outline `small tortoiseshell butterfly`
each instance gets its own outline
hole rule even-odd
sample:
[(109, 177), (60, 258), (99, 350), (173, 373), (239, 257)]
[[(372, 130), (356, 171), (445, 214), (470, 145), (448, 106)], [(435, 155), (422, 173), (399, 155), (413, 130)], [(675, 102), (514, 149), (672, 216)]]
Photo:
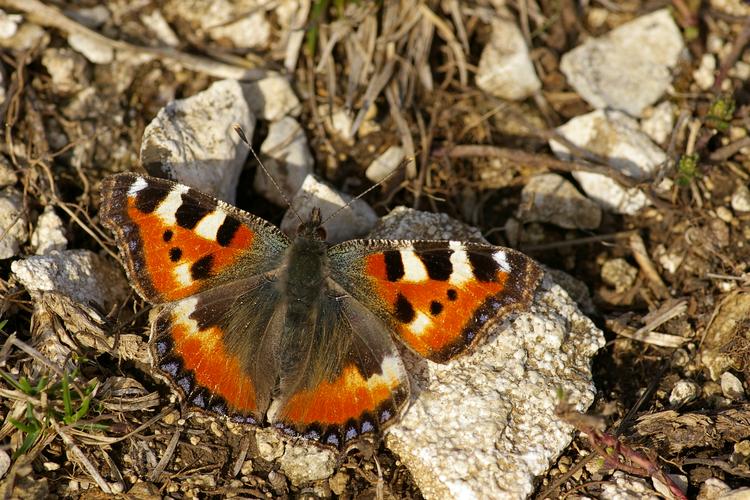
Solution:
[(409, 396), (409, 380), (392, 337), (396, 338), (418, 355), (442, 364), (473, 346), (504, 314), (527, 307), (543, 273), (535, 262), (515, 250), (481, 244), (444, 241), (353, 240), (328, 247), (317, 210), (292, 241), (272, 224), (185, 186), (162, 179), (123, 173), (104, 180), (101, 220), (115, 235), (133, 286), (144, 299), (160, 306), (153, 313), (150, 345), (153, 363), (191, 405), (244, 423), (273, 426), (290, 436), (299, 436), (338, 450), (347, 450), (363, 438), (374, 439), (403, 411)]

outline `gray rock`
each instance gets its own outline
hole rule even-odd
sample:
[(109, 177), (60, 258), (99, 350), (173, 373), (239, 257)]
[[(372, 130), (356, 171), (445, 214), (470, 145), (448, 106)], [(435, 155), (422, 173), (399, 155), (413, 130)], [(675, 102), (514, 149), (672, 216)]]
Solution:
[[(584, 409), (593, 401), (594, 391), (590, 369), (591, 357), (605, 343), (602, 334), (580, 311), (564, 291), (547, 277), (543, 281), (531, 309), (498, 323), (485, 342), (472, 353), (441, 365), (419, 359), (402, 349), (402, 356), (412, 375), (412, 391), (415, 399), (401, 421), (392, 427), (386, 438), (386, 443), (410, 470), (426, 498), (526, 498), (533, 490), (536, 476), (544, 473), (553, 459), (569, 444), (572, 436), (571, 429), (554, 416), (558, 388), (562, 388), (577, 408)], [(445, 217), (402, 209), (391, 213), (370, 236), (374, 238), (439, 239), (467, 239), (466, 235), (478, 233), (455, 221), (451, 224), (436, 224), (436, 220)]]
[(112, 262), (99, 255), (87, 250), (66, 250), (43, 256), (34, 256), (12, 262), (11, 269), (14, 275), (32, 295), (45, 292), (56, 292), (66, 296), (81, 304), (94, 303), (106, 310), (126, 299), (131, 289), (121, 269)]
[[(50, 43), (50, 36), (47, 30), (36, 24), (25, 22), (11, 30), (6, 31), (6, 35), (12, 32), (10, 36), (0, 36), (0, 47), (18, 51), (25, 51), (33, 49), (43, 49)], [(9, 26), (6, 23), (6, 30)]]
[(0, 259), (7, 259), (13, 257), (19, 253), (21, 245), (27, 241), (28, 237), (28, 219), (24, 209), (21, 195), (15, 188), (9, 187), (0, 191), (0, 234), (4, 236), (0, 240)]
[(333, 474), (336, 463), (336, 456), (330, 451), (316, 446), (311, 443), (297, 443), (296, 445), (287, 447), (283, 455), (279, 460), (279, 464), (281, 469), (286, 475), (293, 485), (298, 485), (304, 482), (311, 481), (315, 481), (328, 478)]
[[(312, 175), (308, 175), (300, 189), (292, 201), (292, 206), (302, 220), (308, 220), (313, 208), (319, 208), (324, 221), (335, 212), (345, 205), (350, 204), (324, 224), (326, 232), (326, 240), (330, 243), (336, 243), (351, 239), (364, 237), (377, 223), (378, 217), (370, 206), (361, 199), (350, 203), (353, 197), (337, 191), (330, 186), (318, 180)], [(287, 210), (280, 226), (282, 231), (291, 236), (295, 235), (300, 222), (293, 210)]]
[(657, 144), (663, 144), (668, 140), (674, 129), (675, 115), (675, 105), (668, 101), (664, 101), (656, 106), (648, 109), (644, 112), (644, 116), (641, 122), (641, 130), (645, 133)]
[(430, 240), (441, 240), (448, 239), (486, 243), (486, 241), (479, 230), (441, 213), (431, 213), (419, 211), (405, 207), (396, 207), (386, 216), (381, 218), (368, 237), (401, 240), (419, 239)]
[(492, 32), (490, 40), (483, 50), (480, 60), (475, 82), (479, 88), (491, 94), (504, 99), (513, 100), (521, 100), (528, 97), (541, 88), (541, 83), (537, 76), (524, 38), (515, 21), (506, 19), (499, 16), (492, 19)]
[(12, 185), (16, 183), (18, 179), (16, 174), (13, 168), (7, 159), (0, 153), (0, 188), (4, 188)]
[(517, 217), (525, 222), (544, 222), (570, 229), (594, 229), (598, 227), (601, 221), (601, 210), (599, 206), (579, 193), (573, 185), (560, 175), (550, 173), (538, 175), (531, 178), (522, 191), (522, 200), (519, 206)]
[(42, 55), (42, 63), (45, 67), (51, 78), (53, 90), (57, 93), (65, 95), (74, 93), (79, 91), (88, 85), (85, 70), (87, 64), (85, 58), (69, 48), (47, 48)]
[(259, 119), (274, 122), (278, 122), (286, 116), (299, 116), (302, 108), (300, 101), (291, 86), (288, 79), (279, 75), (274, 75), (243, 85), (246, 98), (251, 110)]
[(367, 168), (365, 172), (367, 179), (374, 183), (380, 182), (402, 165), (405, 153), (402, 147), (394, 145), (390, 147), (373, 161)]
[[(646, 180), (654, 176), (659, 166), (667, 159), (665, 153), (659, 148), (641, 131), (637, 122), (621, 112), (597, 110), (574, 118), (557, 129), (559, 133), (576, 145), (604, 157), (609, 165), (635, 180)], [(633, 214), (650, 203), (642, 191), (636, 188), (625, 188), (611, 178), (601, 174), (581, 171), (576, 171), (573, 175), (587, 195), (605, 209), (620, 213)], [(567, 148), (552, 138), (549, 143), (554, 153), (562, 159), (570, 159), (570, 154)]]
[(729, 399), (734, 401), (745, 400), (745, 391), (741, 380), (731, 372), (727, 371), (721, 375), (720, 382), (723, 395)]
[(95, 38), (82, 33), (72, 33), (68, 35), (68, 42), (71, 48), (82, 54), (86, 59), (95, 64), (109, 64), (114, 58), (114, 49), (110, 46), (104, 44)]
[(737, 188), (733, 194), (731, 198), (731, 205), (733, 209), (737, 212), (750, 212), (750, 189), (744, 184), (740, 184)]
[(166, 7), (181, 19), (196, 27), (199, 32), (204, 33), (214, 40), (225, 44), (229, 43), (237, 49), (259, 49), (266, 48), (269, 44), (271, 32), (271, 26), (266, 17), (262, 2), (236, 2), (229, 0), (170, 0)]
[(671, 70), (677, 63), (684, 48), (684, 44), (680, 31), (667, 8), (640, 17), (617, 28), (600, 38), (592, 38), (562, 56), (560, 68), (579, 95), (595, 108), (612, 108), (622, 110), (634, 116), (640, 116), (644, 109), (658, 100), (670, 85), (672, 79)]
[(63, 250), (66, 248), (68, 241), (65, 235), (63, 223), (52, 207), (48, 205), (39, 217), (35, 228), (31, 236), (31, 244), (37, 255), (45, 255), (55, 251)]
[(214, 83), (206, 90), (186, 99), (172, 101), (159, 112), (154, 120), (146, 127), (140, 152), (142, 164), (150, 174), (171, 179), (197, 188), (229, 203), (234, 203), (236, 187), (242, 167), (248, 154), (247, 149), (233, 129), (233, 124), (239, 124), (249, 138), (253, 134), (256, 119), (251, 112), (245, 99), (242, 86), (236, 80), (222, 80)]
[[(268, 174), (261, 168), (257, 169), (254, 181), (254, 189), (263, 196), (278, 205), (287, 206), (287, 200), (291, 200), (299, 190), (308, 175), (312, 173), (314, 160), (310, 151), (304, 131), (301, 126), (294, 118), (287, 116), (281, 120), (270, 124), (267, 136), (261, 147), (261, 155)], [(270, 180), (269, 175), (283, 192), (283, 196)]]
[(692, 401), (695, 400), (700, 393), (700, 386), (693, 381), (685, 379), (677, 381), (669, 395), (669, 402), (672, 407), (679, 407)]

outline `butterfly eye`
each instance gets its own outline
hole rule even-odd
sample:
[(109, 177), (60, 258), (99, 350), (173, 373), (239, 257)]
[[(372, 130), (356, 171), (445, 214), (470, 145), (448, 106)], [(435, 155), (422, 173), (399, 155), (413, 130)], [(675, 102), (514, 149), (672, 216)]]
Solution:
[(321, 226), (320, 226), (315, 229), (315, 233), (318, 238), (322, 240), (325, 240), (327, 235), (326, 230)]

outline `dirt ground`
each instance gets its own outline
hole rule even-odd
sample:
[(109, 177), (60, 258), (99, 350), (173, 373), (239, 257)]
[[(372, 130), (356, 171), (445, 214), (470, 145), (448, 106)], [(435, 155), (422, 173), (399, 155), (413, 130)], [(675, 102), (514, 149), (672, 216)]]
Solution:
[[(435, 15), (430, 47), (420, 47), (415, 25), (385, 33), (390, 19), (376, 4), (314, 1), (292, 80), (303, 107), (300, 120), (315, 158), (315, 172), (343, 191), (356, 195), (371, 185), (363, 171), (387, 146), (412, 142), (415, 169), (364, 197), (382, 215), (399, 205), (448, 214), (481, 229), (493, 244), (510, 245), (503, 229), (516, 212), (523, 188), (534, 174), (556, 171), (570, 181), (578, 163), (560, 164), (546, 143), (554, 128), (592, 109), (568, 84), (559, 69), (560, 57), (583, 41), (661, 7), (670, 7), (690, 53), (676, 70), (668, 97), (679, 116), (665, 148), (668, 158), (657, 178), (637, 184), (649, 195), (650, 206), (631, 216), (605, 212), (600, 225), (594, 230), (568, 229), (545, 223), (523, 224), (517, 247), (550, 268), (564, 271), (583, 283), (592, 302), (587, 313), (605, 333), (608, 342), (593, 362), (597, 399), (585, 418), (561, 408), (561, 415), (582, 431), (537, 486), (537, 498), (600, 497), (608, 484), (629, 477), (659, 478), (663, 473), (683, 475), (687, 496), (695, 497), (712, 477), (735, 489), (750, 484), (750, 406), (744, 393), (750, 373), (748, 258), (750, 251), (750, 213), (732, 208), (732, 197), (750, 178), (747, 81), (727, 69), (750, 58), (745, 49), (750, 33), (750, 17), (732, 14), (707, 1), (508, 1), (508, 8), (526, 28), (531, 56), (543, 85), (539, 94), (521, 102), (501, 101), (477, 89), (473, 77), (491, 29), (471, 9), (491, 7), (481, 0), (464, 7), (461, 25), (451, 15), (453, 2), (422, 2)], [(332, 479), (298, 487), (258, 454), (257, 443), (227, 431), (223, 423), (196, 418), (180, 421), (174, 396), (143, 364), (95, 346), (118, 326), (146, 340), (147, 305), (134, 294), (105, 311), (53, 295), (32, 296), (11, 273), (12, 262), (34, 253), (28, 237), (14, 257), (0, 261), (0, 452), (0, 491), (4, 498), (101, 497), (100, 484), (120, 484), (134, 497), (277, 497), (316, 496), (422, 498), (408, 470), (383, 446), (372, 456), (347, 456)], [(30, 235), (49, 206), (62, 219), (68, 249), (87, 249), (111, 260), (116, 253), (111, 236), (99, 226), (99, 183), (109, 173), (141, 170), (139, 153), (144, 128), (168, 101), (196, 94), (217, 79), (206, 61), (218, 61), (237, 68), (283, 70), (284, 51), (274, 44), (280, 35), (272, 30), (269, 46), (244, 52), (207, 36), (179, 11), (180, 2), (101, 2), (111, 14), (94, 29), (133, 57), (128, 63), (95, 64), (80, 56), (69, 87), (56, 86), (42, 60), (47, 49), (69, 50), (70, 24), (10, 0), (0, 0), (0, 8), (37, 23), (42, 33), (27, 47), (0, 47), (6, 91), (0, 108), (3, 124), (0, 159), (16, 174), (12, 186), (22, 195), (23, 217)], [(320, 62), (345, 8), (357, 9), (372, 24), (378, 40), (390, 37), (372, 56), (372, 73), (399, 82), (402, 102), (396, 113), (388, 86), (369, 97), (362, 87), (333, 86), (364, 62), (346, 43), (352, 32), (343, 32), (327, 63)], [(350, 141), (340, 139), (319, 114), (320, 105), (361, 109), (367, 96), (375, 103), (377, 131)], [(178, 38), (168, 52), (140, 50), (155, 44), (142, 19), (158, 8)], [(710, 90), (697, 90), (693, 77), (712, 39), (724, 41)], [(254, 196), (241, 196), (239, 206), (278, 225), (284, 210)], [(45, 336), (62, 338), (64, 370), (44, 360)], [(475, 154), (451, 154), (467, 144), (501, 147), (501, 159)], [(44, 2), (66, 12), (68, 22), (80, 24), (69, 12), (97, 6), (99, 2)], [(240, 179), (238, 192), (252, 192), (256, 163), (249, 158)], [(427, 68), (434, 88), (429, 93), (415, 68)], [(388, 69), (384, 51), (394, 50), (401, 63)], [(266, 131), (261, 121), (252, 142), (258, 147)], [(654, 189), (664, 178), (674, 181), (668, 191)], [(167, 449), (180, 458), (162, 465)], [(148, 440), (138, 439), (144, 424), (150, 424)], [(275, 30), (281, 21), (268, 14)]]

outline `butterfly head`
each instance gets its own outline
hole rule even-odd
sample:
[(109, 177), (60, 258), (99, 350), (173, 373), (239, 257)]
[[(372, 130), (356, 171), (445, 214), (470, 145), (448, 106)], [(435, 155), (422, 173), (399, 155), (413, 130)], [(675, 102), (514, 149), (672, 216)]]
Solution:
[(314, 207), (308, 221), (302, 223), (298, 226), (297, 233), (298, 237), (319, 239), (317, 240), (325, 241), (326, 237), (326, 232), (322, 225), (322, 216), (319, 207)]

